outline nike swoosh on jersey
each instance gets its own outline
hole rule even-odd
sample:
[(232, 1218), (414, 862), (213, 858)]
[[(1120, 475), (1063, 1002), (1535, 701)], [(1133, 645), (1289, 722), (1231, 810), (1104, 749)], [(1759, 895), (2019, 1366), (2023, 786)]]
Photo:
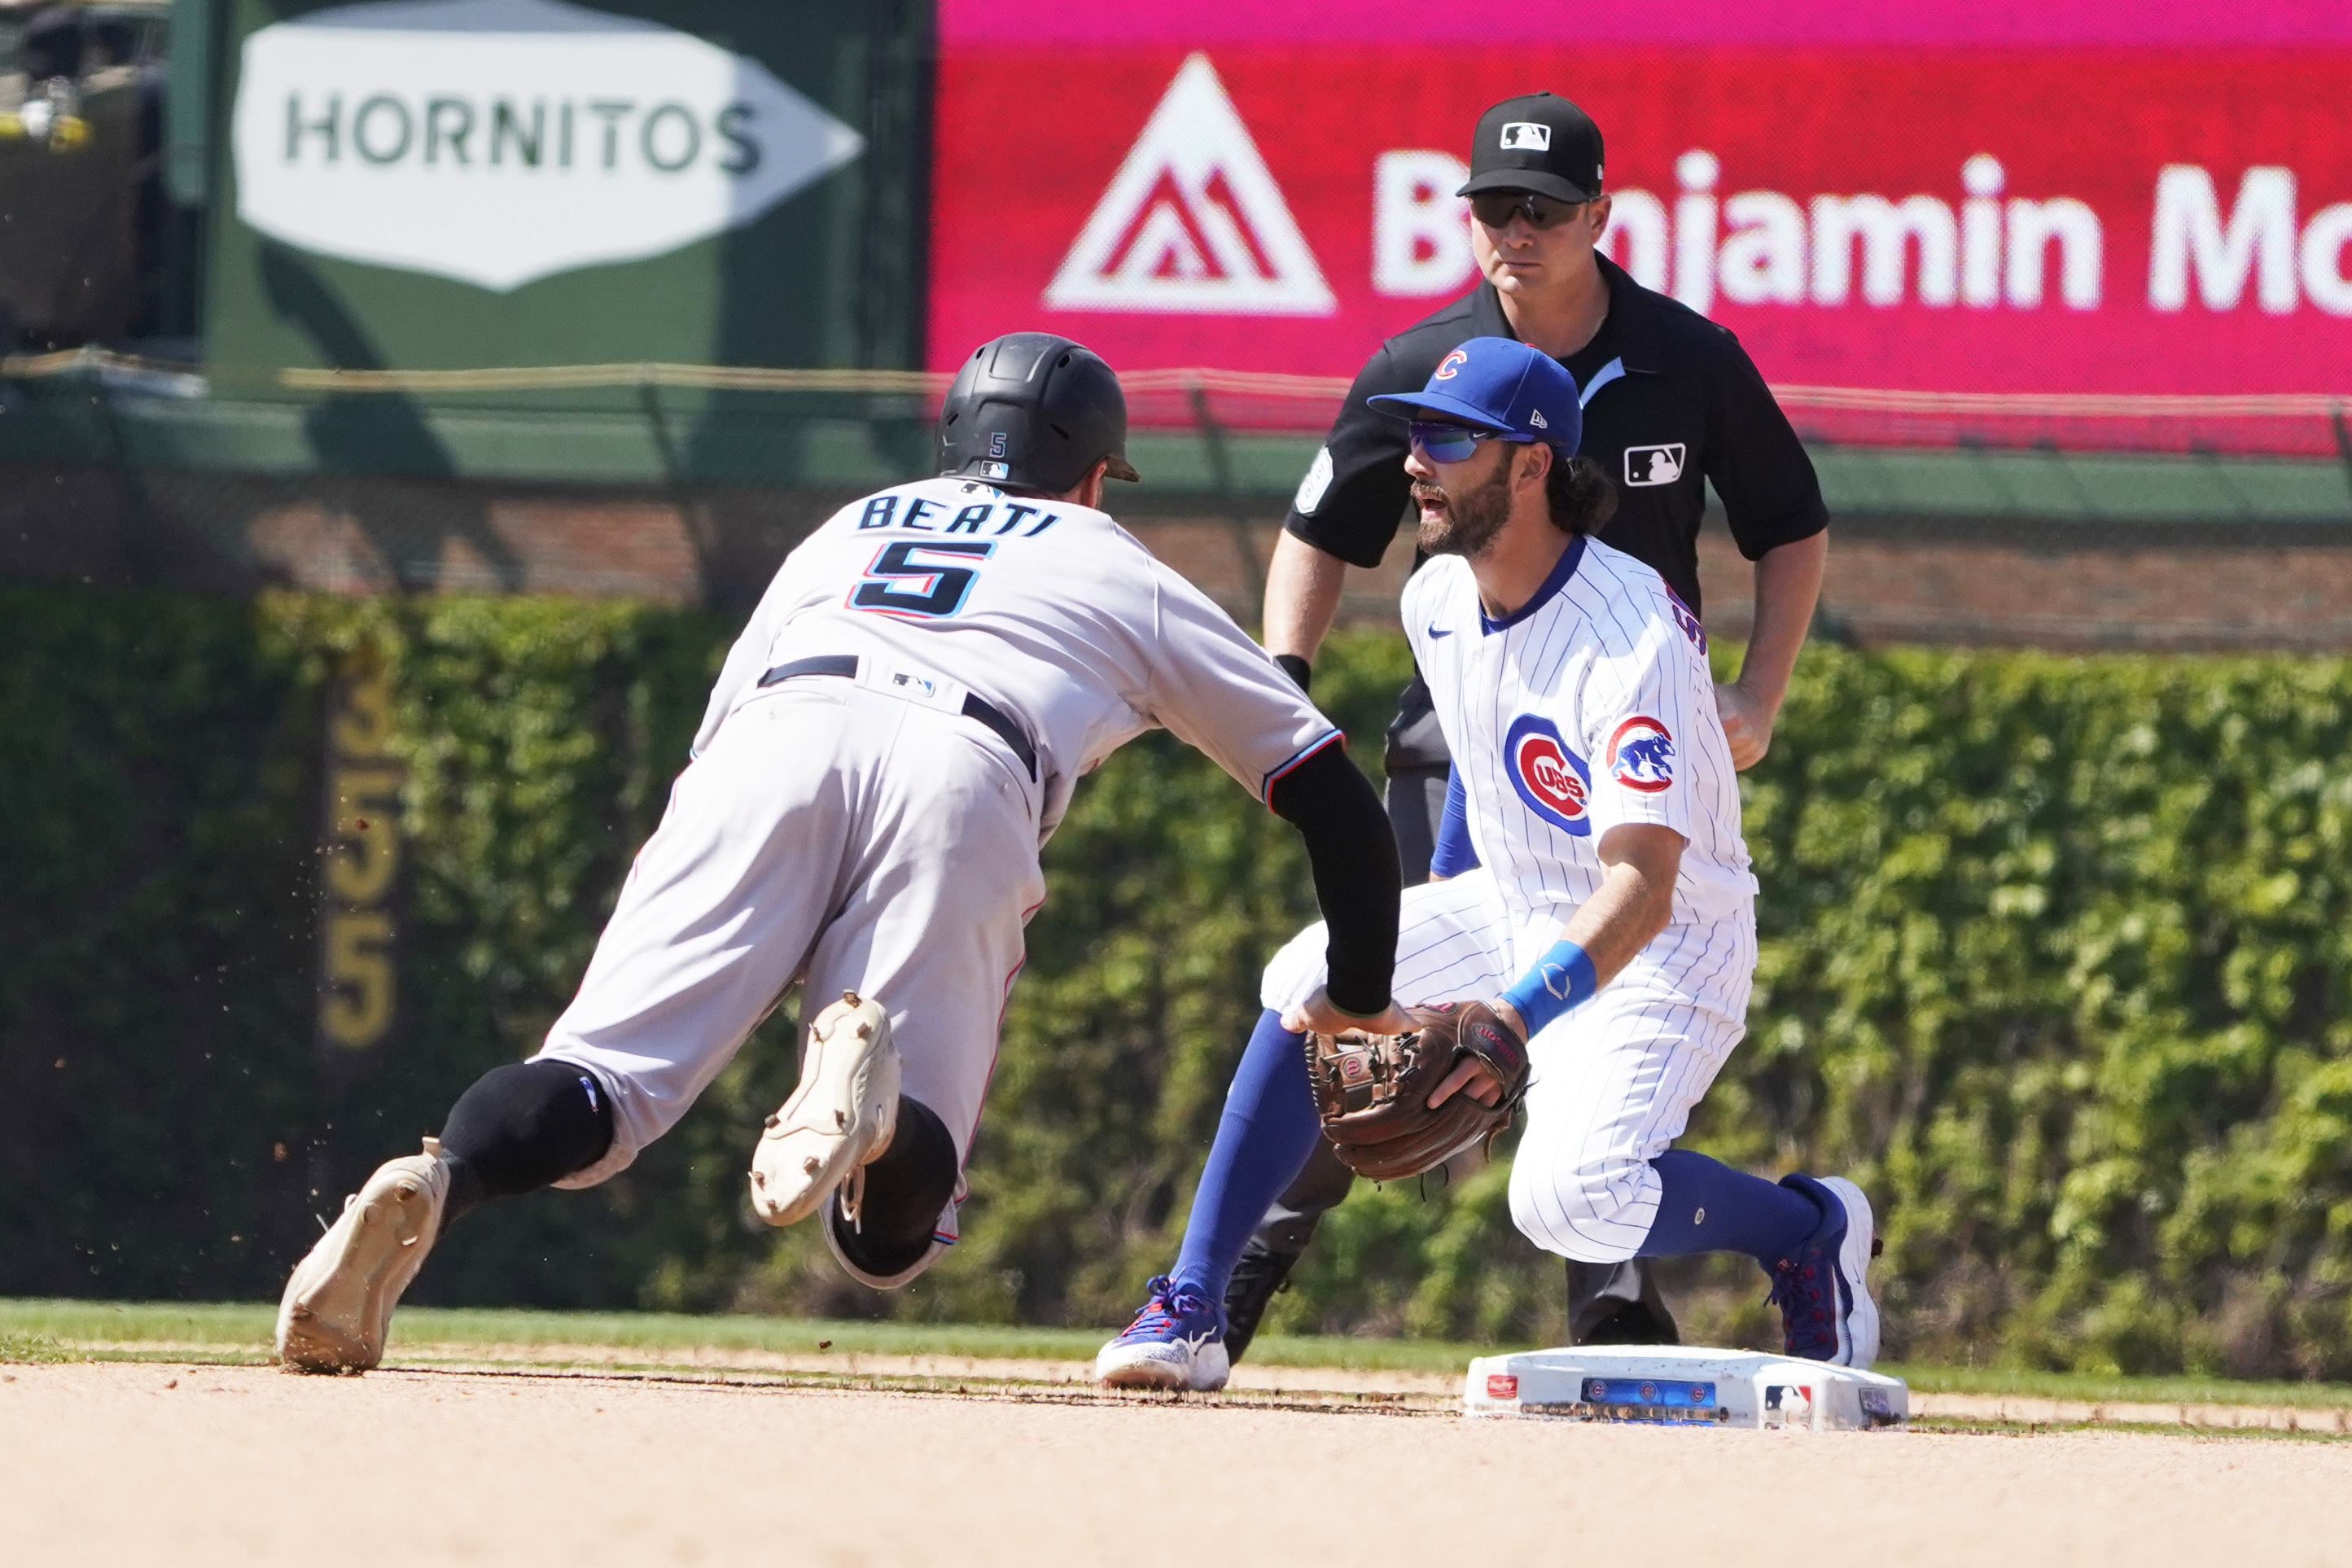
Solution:
[(1441, 638), (1454, 634), (1452, 628), (1441, 629), (1433, 625), (1427, 628), (1427, 636), (1433, 639)]

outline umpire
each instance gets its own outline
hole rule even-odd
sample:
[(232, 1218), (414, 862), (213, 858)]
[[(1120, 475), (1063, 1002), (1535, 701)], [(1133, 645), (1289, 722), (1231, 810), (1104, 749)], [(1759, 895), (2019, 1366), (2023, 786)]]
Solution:
[[(1754, 567), (1754, 627), (1738, 680), (1716, 689), (1735, 764), (1744, 769), (1761, 758), (1814, 608), (1827, 550), (1827, 514), (1810, 458), (1734, 334), (1640, 283), (1595, 250), (1610, 219), (1600, 129), (1574, 102), (1539, 92), (1499, 102), (1479, 119), (1466, 184), (1479, 286), (1382, 345), (1358, 375), (1326, 444), (1299, 488), (1268, 570), (1264, 611), (1265, 647), (1302, 686), (1338, 607), (1347, 565), (1377, 566), (1407, 509), (1405, 426), (1366, 406), (1374, 395), (1419, 391), (1452, 350), (1473, 336), (1510, 336), (1552, 354), (1573, 374), (1585, 404), (1582, 450), (1620, 487), (1607, 542), (1654, 567), (1695, 614), (1702, 610), (1696, 547), (1709, 480), (1723, 502), (1732, 537)], [(1267, 1303), (1353, 1177), (1323, 1143), (1254, 1235), (1227, 1290), (1227, 1351), (1239, 1360)], [(1387, 735), (1388, 805), (1408, 884), (1426, 879), (1451, 763), (1425, 688), (1416, 672)], [(1568, 1265), (1570, 1331), (1575, 1342), (1675, 1343), (1677, 1331), (1644, 1262)]]

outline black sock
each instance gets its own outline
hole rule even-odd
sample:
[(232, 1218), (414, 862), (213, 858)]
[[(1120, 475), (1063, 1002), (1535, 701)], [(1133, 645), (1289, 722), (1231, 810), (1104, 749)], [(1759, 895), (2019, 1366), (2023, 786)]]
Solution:
[(902, 1095), (898, 1102), (895, 1131), (889, 1149), (866, 1167), (860, 1222), (854, 1227), (841, 1218), (837, 1205), (829, 1205), (828, 1221), (844, 1253), (862, 1270), (886, 1278), (913, 1266), (929, 1250), (938, 1220), (953, 1193), (961, 1170), (953, 1140), (940, 1117), (921, 1102)]
[(444, 1227), (486, 1199), (526, 1193), (547, 1185), (601, 1159), (611, 1145), (614, 1127), (609, 1098), (592, 1075), (572, 1064), (553, 1059), (501, 1065), (483, 1076), (461, 1096), (447, 1116), (440, 1137), (443, 1152), (452, 1162), (452, 1185), (442, 1223)]

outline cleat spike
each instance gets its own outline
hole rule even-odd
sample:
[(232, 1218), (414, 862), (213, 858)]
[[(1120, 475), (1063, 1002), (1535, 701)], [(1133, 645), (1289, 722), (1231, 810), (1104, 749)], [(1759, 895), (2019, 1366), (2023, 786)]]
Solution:
[(799, 1082), (782, 1108), (771, 1118), (753, 1154), (752, 1166), (768, 1179), (752, 1184), (751, 1194), (761, 1219), (772, 1226), (787, 1226), (825, 1211), (830, 1198), (891, 1141), (901, 1072), (887, 1018), (878, 1005), (852, 989), (833, 992), (841, 998), (808, 1018)]

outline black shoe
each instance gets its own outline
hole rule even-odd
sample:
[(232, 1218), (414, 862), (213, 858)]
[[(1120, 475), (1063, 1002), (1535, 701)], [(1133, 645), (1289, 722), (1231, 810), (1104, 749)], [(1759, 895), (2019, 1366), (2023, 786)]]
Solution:
[(1672, 1345), (1679, 1343), (1678, 1329), (1669, 1315), (1662, 1320), (1640, 1301), (1626, 1304), (1578, 1337), (1578, 1343), (1592, 1345)]
[(1224, 1343), (1229, 1361), (1238, 1362), (1250, 1344), (1272, 1296), (1284, 1288), (1299, 1254), (1270, 1251), (1254, 1240), (1241, 1255), (1226, 1289), (1223, 1304), (1226, 1321)]
[(1680, 1342), (1677, 1324), (1660, 1293), (1648, 1260), (1637, 1258), (1616, 1264), (1589, 1264), (1570, 1260), (1567, 1267), (1570, 1343), (1578, 1344), (1673, 1345)]

